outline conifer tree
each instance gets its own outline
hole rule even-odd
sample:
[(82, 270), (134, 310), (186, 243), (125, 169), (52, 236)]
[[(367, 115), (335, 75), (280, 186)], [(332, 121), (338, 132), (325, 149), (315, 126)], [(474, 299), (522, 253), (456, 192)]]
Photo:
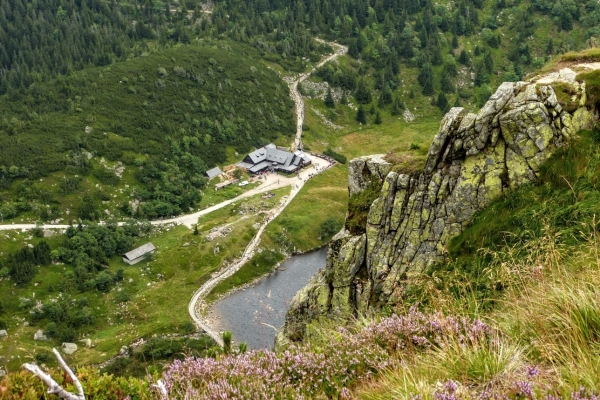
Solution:
[(355, 93), (355, 97), (358, 103), (361, 104), (367, 104), (371, 102), (371, 94), (363, 78), (358, 82), (358, 86), (357, 89)]
[(328, 89), (327, 94), (324, 101), (325, 105), (329, 108), (333, 108), (335, 107), (335, 103), (334, 99), (332, 95), (331, 89), (329, 86)]
[(347, 105), (348, 103), (348, 99), (345, 91), (343, 89), (342, 94), (342, 96), (340, 100), (340, 103), (344, 105)]
[(459, 56), (458, 60), (461, 64), (466, 65), (468, 64), (468, 57), (466, 52), (463, 48)]
[(450, 93), (454, 92), (454, 86), (450, 77), (450, 73), (445, 69), (442, 71), (441, 82), (441, 88), (442, 92), (446, 93)]
[(445, 113), (446, 112), (449, 110), (449, 106), (448, 101), (443, 91), (442, 91), (438, 97), (436, 104), (436, 105), (441, 111)]
[(399, 115), (404, 111), (405, 107), (404, 103), (402, 101), (399, 96), (396, 96), (393, 101), (392, 104), (391, 111), (391, 115), (395, 116)]
[(360, 105), (357, 112), (356, 119), (358, 122), (364, 125), (367, 123), (366, 113), (362, 105)]
[(379, 110), (377, 110), (375, 117), (374, 123), (378, 125), (380, 125), (382, 122), (382, 118)]
[(418, 78), (419, 83), (423, 86), (423, 95), (431, 95), (435, 93), (433, 85), (433, 74), (431, 64), (425, 63), (421, 69)]

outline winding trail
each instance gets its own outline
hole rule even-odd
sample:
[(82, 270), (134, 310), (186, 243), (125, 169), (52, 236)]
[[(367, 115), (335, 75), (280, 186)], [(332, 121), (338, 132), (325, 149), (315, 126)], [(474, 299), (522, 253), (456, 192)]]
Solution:
[[(193, 295), (188, 306), (189, 313), (196, 325), (215, 340), (219, 345), (223, 346), (223, 341), (221, 335), (216, 331), (205, 321), (200, 312), (202, 302), (204, 297), (209, 294), (216, 285), (236, 272), (248, 261), (252, 258), (259, 243), (261, 236), (268, 224), (278, 216), (291, 202), (300, 191), (305, 183), (312, 175), (320, 173), (331, 165), (330, 163), (326, 168), (316, 167), (315, 173), (310, 173), (306, 179), (299, 179), (297, 184), (293, 185), (290, 195), (276, 208), (270, 212), (255, 236), (247, 246), (241, 257), (224, 270), (201, 286)], [(297, 130), (292, 149), (294, 151), (302, 149), (302, 129), (304, 118), (304, 102), (302, 97), (298, 90), (298, 84), (308, 78), (318, 68), (342, 55), (347, 53), (347, 47), (334, 43), (316, 39), (318, 41), (322, 43), (326, 43), (336, 48), (336, 51), (322, 60), (309, 72), (302, 74), (290, 84), (291, 96), (295, 103), (297, 118)], [(312, 158), (313, 163), (318, 159)]]
[(347, 53), (348, 49), (347, 47), (333, 42), (327, 42), (321, 39), (314, 39), (318, 42), (328, 44), (336, 49), (334, 53), (324, 58), (310, 71), (302, 74), (290, 84), (291, 96), (295, 103), (297, 118), (297, 129), (295, 139), (292, 145), (292, 151), (301, 150), (302, 148), (302, 138), (304, 115), (304, 102), (297, 85), (306, 79), (319, 68), (325, 64), (337, 58), (338, 57)]

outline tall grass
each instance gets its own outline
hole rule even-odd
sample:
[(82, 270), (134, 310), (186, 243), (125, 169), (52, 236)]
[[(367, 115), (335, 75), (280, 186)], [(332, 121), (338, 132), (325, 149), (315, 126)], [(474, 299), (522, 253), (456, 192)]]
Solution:
[[(531, 282), (520, 291), (515, 291), (507, 296), (505, 306), (498, 311), (498, 323), (516, 342), (528, 347), (528, 355), (532, 361), (545, 364), (554, 369), (558, 375), (557, 385), (574, 390), (581, 385), (595, 389), (600, 389), (600, 375), (597, 370), (600, 363), (600, 258), (598, 257), (600, 250), (595, 223), (583, 227), (588, 231), (583, 233), (587, 238), (578, 251), (572, 252), (560, 264), (540, 263), (538, 268), (545, 270), (543, 279)], [(517, 273), (523, 280), (527, 279), (527, 274)]]

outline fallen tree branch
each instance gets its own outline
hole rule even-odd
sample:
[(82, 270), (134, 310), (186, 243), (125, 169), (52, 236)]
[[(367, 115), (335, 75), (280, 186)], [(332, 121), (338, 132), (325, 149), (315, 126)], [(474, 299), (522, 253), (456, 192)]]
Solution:
[(23, 364), (23, 367), (42, 380), (48, 387), (48, 393), (57, 395), (61, 398), (67, 400), (85, 400), (85, 395), (81, 384), (77, 377), (65, 362), (58, 351), (54, 347), (53, 351), (61, 367), (71, 378), (77, 388), (79, 394), (77, 395), (67, 391), (63, 388), (48, 374), (44, 372), (36, 365), (27, 363)]

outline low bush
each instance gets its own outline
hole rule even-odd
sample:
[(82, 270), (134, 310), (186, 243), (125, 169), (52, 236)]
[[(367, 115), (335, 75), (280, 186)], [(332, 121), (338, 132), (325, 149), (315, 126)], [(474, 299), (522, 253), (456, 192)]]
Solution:
[(347, 160), (347, 159), (344, 155), (337, 153), (331, 149), (329, 148), (327, 148), (324, 152), (323, 154), (330, 157), (336, 161), (342, 164), (346, 164)]
[(327, 240), (340, 231), (343, 226), (338, 220), (332, 217), (328, 217), (321, 225), (320, 232), (321, 237), (323, 240)]

